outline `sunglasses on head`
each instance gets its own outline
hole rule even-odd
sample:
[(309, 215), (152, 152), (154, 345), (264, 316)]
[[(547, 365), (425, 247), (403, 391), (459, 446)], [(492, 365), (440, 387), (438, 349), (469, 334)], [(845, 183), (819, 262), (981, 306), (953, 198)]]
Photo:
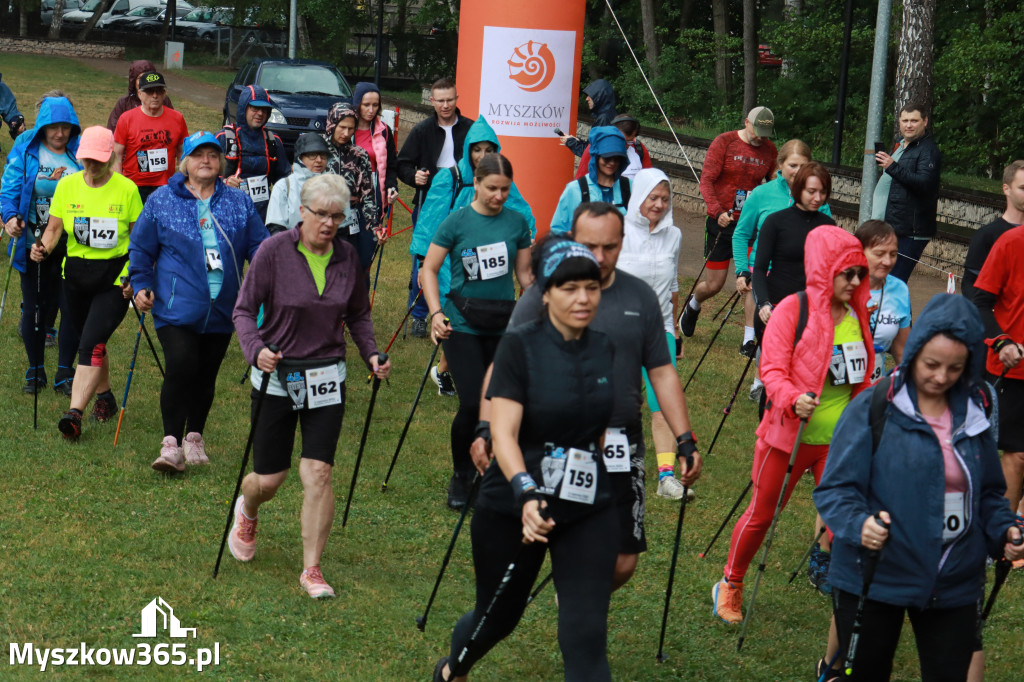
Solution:
[(862, 281), (866, 278), (868, 271), (866, 267), (862, 266), (858, 266), (849, 268), (839, 273), (842, 276), (849, 282), (853, 280), (855, 276)]

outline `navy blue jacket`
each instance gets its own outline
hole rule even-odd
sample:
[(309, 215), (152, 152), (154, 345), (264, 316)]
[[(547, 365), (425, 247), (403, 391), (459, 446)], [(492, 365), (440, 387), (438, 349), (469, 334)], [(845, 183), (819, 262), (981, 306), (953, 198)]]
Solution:
[[(857, 396), (844, 411), (835, 429), (824, 475), (814, 494), (814, 501), (824, 521), (835, 534), (829, 578), (833, 586), (858, 595), (862, 588), (860, 531), (866, 518), (881, 510), (889, 512), (892, 520), (889, 537), (868, 594), (870, 599), (898, 606), (925, 608), (954, 608), (974, 603), (983, 596), (986, 557), (1002, 555), (1007, 531), (1015, 521), (1004, 496), (1005, 484), (996, 446), (996, 438), (981, 402), (978, 383), (985, 359), (984, 331), (976, 308), (962, 296), (938, 294), (928, 303), (912, 329), (892, 383), (893, 395), (885, 410), (886, 419), (877, 451), (873, 453), (869, 409), (874, 387)], [(948, 394), (952, 415), (954, 452), (967, 481), (965, 530), (954, 540), (943, 545), (945, 476), (944, 459), (935, 433), (919, 414), (916, 391), (909, 370), (920, 349), (938, 333), (947, 332), (967, 345), (970, 354), (967, 368)]]
[[(185, 177), (176, 172), (169, 182), (151, 195), (132, 231), (129, 249), (129, 275), (134, 291), (152, 288), (155, 298), (153, 312), (154, 326), (172, 325), (200, 333), (231, 333), (234, 329), (232, 314), (240, 286), (244, 259), (251, 262), (260, 244), (269, 234), (246, 193), (226, 186), (219, 178), (210, 201), (210, 211), (223, 230), (214, 227), (224, 270), (222, 287), (216, 299), (211, 301), (206, 269), (205, 252), (199, 228), (198, 202), (185, 186)], [(225, 233), (231, 239), (229, 248)]]

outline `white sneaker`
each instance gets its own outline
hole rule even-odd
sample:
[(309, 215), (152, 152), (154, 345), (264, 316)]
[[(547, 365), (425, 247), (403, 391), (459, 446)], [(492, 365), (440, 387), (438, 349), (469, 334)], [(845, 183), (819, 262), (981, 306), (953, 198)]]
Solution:
[(200, 465), (209, 463), (209, 459), (205, 452), (205, 443), (203, 438), (198, 432), (191, 432), (186, 435), (182, 445), (185, 460), (188, 465)]
[(185, 471), (185, 462), (182, 450), (178, 445), (176, 439), (172, 436), (167, 436), (163, 439), (159, 457), (150, 466), (155, 470), (168, 473), (181, 472)]
[(692, 500), (696, 496), (693, 488), (687, 488), (677, 479), (673, 476), (668, 476), (660, 479), (656, 494), (660, 497), (677, 500), (682, 498), (684, 489), (687, 489), (687, 500)]
[(759, 380), (755, 379), (749, 390), (749, 398), (752, 402), (759, 403), (764, 389), (764, 384)]

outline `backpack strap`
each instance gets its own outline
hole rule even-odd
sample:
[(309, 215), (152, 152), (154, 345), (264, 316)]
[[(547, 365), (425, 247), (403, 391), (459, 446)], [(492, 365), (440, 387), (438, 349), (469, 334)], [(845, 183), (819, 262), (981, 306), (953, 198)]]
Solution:
[(620, 193), (622, 201), (621, 207), (629, 209), (628, 208), (631, 195), (631, 185), (629, 179), (621, 175), (619, 179)]
[(240, 166), (241, 158), (240, 146), (238, 142), (237, 130), (235, 125), (229, 124), (223, 126), (222, 131), (226, 145), (225, 157), (227, 164), (225, 172), (225, 177), (236, 174)]
[(577, 181), (581, 190), (582, 202), (590, 202), (590, 197), (589, 186), (587, 182), (587, 178), (585, 174), (584, 176), (579, 178)]
[(449, 209), (450, 214), (454, 209), (454, 205), (463, 187), (462, 184), (461, 175), (457, 163), (449, 168), (451, 174), (452, 186), (452, 192)]
[(886, 375), (877, 382), (872, 389), (869, 410), (869, 424), (872, 435), (872, 453), (877, 452), (886, 420), (886, 408), (889, 401), (888, 394), (892, 380), (892, 375)]
[(799, 306), (798, 320), (793, 343), (794, 350), (805, 331), (808, 319), (808, 300), (806, 290), (797, 291)]
[(266, 145), (267, 158), (269, 163), (268, 165), (271, 165), (277, 161), (277, 152), (278, 148), (277, 141), (278, 138), (276, 134), (264, 127), (263, 129)]

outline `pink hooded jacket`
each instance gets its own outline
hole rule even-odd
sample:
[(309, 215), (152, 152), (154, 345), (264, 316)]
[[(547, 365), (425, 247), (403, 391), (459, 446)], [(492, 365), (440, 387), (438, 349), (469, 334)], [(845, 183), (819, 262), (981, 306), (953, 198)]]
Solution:
[[(804, 259), (807, 285), (808, 313), (806, 326), (798, 343), (793, 345), (798, 322), (800, 305), (796, 294), (785, 297), (773, 311), (765, 331), (762, 347), (761, 372), (768, 398), (766, 410), (756, 434), (771, 446), (788, 452), (792, 450), (800, 421), (793, 408), (798, 396), (811, 391), (820, 396), (831, 359), (835, 327), (830, 312), (834, 278), (848, 268), (868, 265), (858, 238), (836, 226), (824, 225), (814, 229), (807, 235)], [(869, 299), (869, 280), (865, 277), (856, 289), (849, 305), (860, 325), (867, 352), (867, 367), (874, 367), (874, 353), (866, 306)], [(851, 399), (870, 385), (869, 371), (862, 382), (852, 387)]]

